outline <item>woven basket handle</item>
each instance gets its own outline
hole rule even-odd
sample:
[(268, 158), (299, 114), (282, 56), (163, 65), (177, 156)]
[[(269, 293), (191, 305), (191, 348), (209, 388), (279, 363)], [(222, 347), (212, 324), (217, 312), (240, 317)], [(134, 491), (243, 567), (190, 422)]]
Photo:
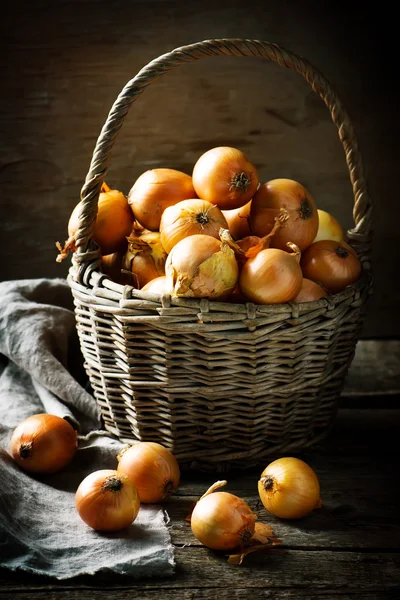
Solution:
[(229, 56), (249, 56), (269, 59), (284, 67), (293, 69), (302, 75), (326, 105), (337, 128), (344, 149), (354, 196), (354, 205), (353, 214), (355, 227), (348, 232), (348, 238), (357, 251), (366, 268), (369, 268), (371, 245), (371, 204), (355, 132), (348, 116), (341, 102), (324, 76), (307, 61), (299, 56), (274, 44), (257, 40), (237, 39), (208, 40), (177, 48), (153, 60), (125, 85), (111, 109), (96, 144), (89, 170), (81, 194), (80, 222), (76, 235), (77, 251), (74, 256), (74, 261), (80, 265), (92, 261), (99, 253), (88, 248), (96, 218), (99, 193), (106, 174), (111, 150), (125, 118), (132, 104), (141, 94), (146, 87), (167, 71), (181, 64), (212, 56), (224, 55)]

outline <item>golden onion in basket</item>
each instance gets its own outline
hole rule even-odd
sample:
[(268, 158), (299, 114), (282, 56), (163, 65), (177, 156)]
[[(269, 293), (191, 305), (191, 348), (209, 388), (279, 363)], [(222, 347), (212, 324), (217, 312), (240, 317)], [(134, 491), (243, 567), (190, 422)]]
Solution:
[(173, 248), (168, 256), (165, 267), (167, 282), (167, 290), (171, 295), (178, 296), (217, 299), (226, 299), (233, 293), (238, 280), (239, 270), (234, 251), (224, 242), (220, 241), (209, 235), (195, 234), (180, 240)]

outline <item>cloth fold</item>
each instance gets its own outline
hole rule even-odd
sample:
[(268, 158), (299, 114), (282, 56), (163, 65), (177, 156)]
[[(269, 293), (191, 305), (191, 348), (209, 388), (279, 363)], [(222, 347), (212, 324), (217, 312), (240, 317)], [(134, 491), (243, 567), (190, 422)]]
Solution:
[[(172, 575), (175, 567), (173, 550), (163, 508), (155, 505), (142, 505), (134, 523), (124, 531), (106, 534), (92, 530), (82, 522), (75, 508), (75, 492), (80, 482), (90, 473), (99, 469), (116, 469), (117, 455), (124, 445), (111, 437), (102, 429), (99, 409), (90, 391), (84, 369), (76, 331), (71, 292), (65, 279), (39, 279), (0, 282), (0, 566), (15, 570), (19, 569), (60, 579), (106, 571), (138, 577)], [(28, 474), (19, 469), (9, 454), (10, 438), (15, 427), (28, 416), (45, 412), (68, 419), (79, 431), (77, 455), (65, 469), (53, 475), (39, 476)]]

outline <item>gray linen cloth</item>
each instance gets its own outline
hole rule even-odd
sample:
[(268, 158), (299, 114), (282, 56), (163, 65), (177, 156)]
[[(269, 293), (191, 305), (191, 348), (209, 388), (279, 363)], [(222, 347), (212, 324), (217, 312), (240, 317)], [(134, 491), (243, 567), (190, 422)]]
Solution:
[[(64, 279), (33, 279), (0, 282), (0, 567), (50, 576), (59, 579), (105, 571), (139, 577), (170, 575), (174, 573), (175, 563), (166, 514), (161, 506), (142, 505), (137, 518), (129, 528), (120, 532), (102, 533), (92, 530), (80, 518), (75, 507), (75, 492), (80, 482), (90, 473), (99, 469), (115, 469), (117, 465), (116, 455), (124, 445), (111, 437), (102, 429), (98, 407), (88, 388), (77, 338), (71, 293), (68, 285)], [(18, 467), (10, 456), (9, 445), (13, 430), (22, 420), (33, 414), (44, 412), (54, 414), (69, 419), (79, 430), (78, 451), (71, 463), (62, 471), (53, 475), (42, 476), (25, 473)]]

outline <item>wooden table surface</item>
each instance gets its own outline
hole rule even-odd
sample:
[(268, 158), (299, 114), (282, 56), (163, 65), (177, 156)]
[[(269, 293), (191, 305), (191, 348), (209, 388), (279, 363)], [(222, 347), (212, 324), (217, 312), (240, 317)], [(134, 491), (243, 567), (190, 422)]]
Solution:
[[(400, 430), (400, 409), (343, 409), (339, 411), (334, 429), (324, 444), (301, 455), (316, 471), (320, 479), (323, 507), (302, 520), (286, 521), (276, 519), (258, 507), (259, 520), (271, 524), (275, 534), (282, 542), (279, 546), (248, 555), (240, 566), (228, 565), (226, 555), (206, 549), (195, 539), (185, 519), (192, 504), (219, 476), (205, 473), (184, 473), (179, 490), (165, 505), (171, 520), (169, 526), (175, 550), (176, 572), (173, 577), (135, 581), (125, 576), (86, 576), (63, 581), (0, 570), (0, 599), (29, 600), (88, 600), (94, 598), (126, 598), (214, 599), (299, 599), (315, 600), (339, 599), (376, 600), (400, 597), (400, 521), (397, 491), (400, 472), (395, 454)], [(258, 506), (257, 481), (261, 469), (253, 467), (244, 473), (228, 473), (226, 490), (243, 497), (253, 509)]]

